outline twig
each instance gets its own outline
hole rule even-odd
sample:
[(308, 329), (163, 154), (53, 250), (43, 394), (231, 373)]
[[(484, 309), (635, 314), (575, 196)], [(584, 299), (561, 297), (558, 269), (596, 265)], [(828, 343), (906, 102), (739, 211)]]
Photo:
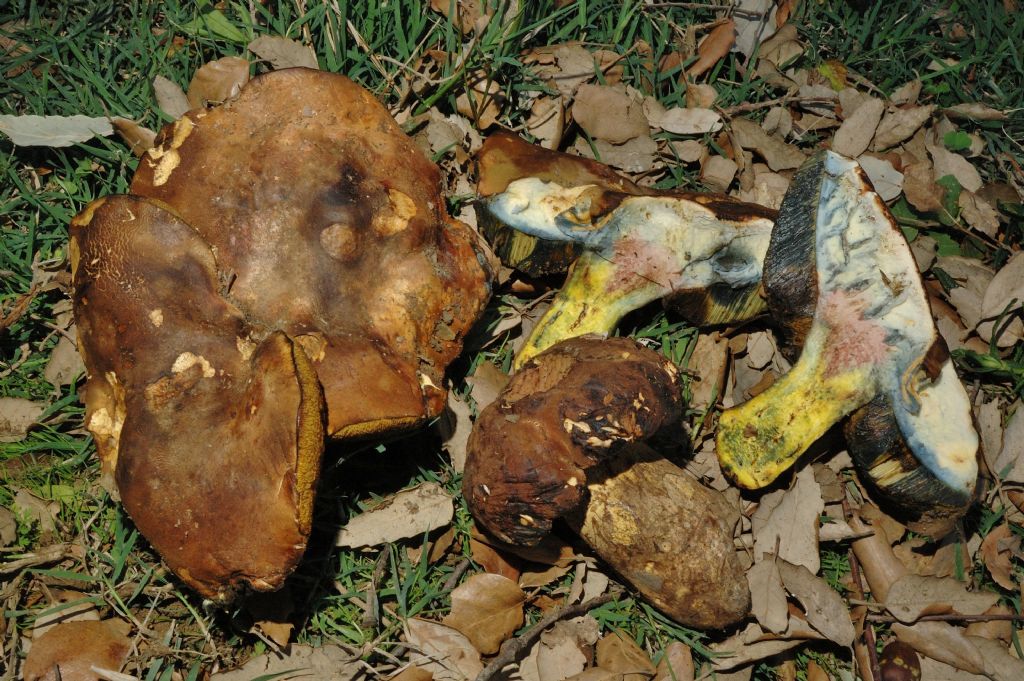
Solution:
[(21, 558), (0, 564), (0, 574), (7, 574), (19, 571), (26, 568), (60, 561), (75, 554), (73, 545), (69, 543), (49, 545), (33, 553), (27, 554)]
[(594, 608), (604, 604), (616, 598), (617, 593), (606, 593), (584, 602), (563, 607), (549, 613), (542, 618), (528, 630), (514, 639), (509, 640), (502, 644), (499, 654), (478, 674), (475, 681), (487, 681), (496, 675), (506, 666), (510, 664), (534, 642), (546, 628), (558, 621), (583, 614)]
[(442, 587), (445, 592), (451, 591), (455, 589), (463, 574), (469, 569), (471, 562), (469, 558), (464, 558), (455, 568)]
[[(870, 615), (865, 613), (865, 624), (863, 628), (864, 638), (864, 645), (867, 651), (870, 663), (870, 670), (863, 670), (875, 681), (881, 681), (882, 677), (876, 649), (876, 644), (873, 627), (867, 621)], [(851, 571), (851, 577), (855, 596), (861, 601), (865, 601), (865, 596), (859, 563), (855, 554), (850, 547), (848, 555)], [(844, 517), (847, 521), (851, 516), (851, 510), (848, 501), (844, 495), (842, 502)]]
[(796, 104), (822, 104), (835, 103), (836, 97), (811, 96), (801, 97), (783, 96), (778, 98), (757, 102), (750, 102), (729, 107), (719, 109), (720, 113), (728, 117), (741, 113), (746, 113), (765, 108), (768, 108), (779, 105)]
[(735, 9), (735, 5), (725, 4), (717, 4), (694, 2), (675, 2), (668, 1), (664, 2), (649, 2), (644, 4), (641, 9), (643, 10), (676, 7), (686, 9), (729, 10)]
[[(1024, 615), (1000, 613), (969, 615), (963, 615), (955, 613), (947, 613), (943, 614), (923, 615), (917, 618), (914, 622), (923, 621), (982, 622), (995, 621), (1024, 621)], [(866, 619), (874, 622), (887, 623), (892, 623), (901, 621), (892, 615), (878, 614), (867, 614)]]

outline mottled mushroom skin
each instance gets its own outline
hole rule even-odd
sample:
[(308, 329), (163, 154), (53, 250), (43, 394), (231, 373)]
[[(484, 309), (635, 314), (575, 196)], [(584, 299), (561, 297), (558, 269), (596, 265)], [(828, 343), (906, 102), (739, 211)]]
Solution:
[(559, 344), (539, 355), (515, 374), (503, 393), (479, 415), (469, 439), (463, 489), (469, 508), (484, 528), (503, 541), (523, 545), (533, 545), (550, 532), (553, 521), (585, 503), (588, 469), (611, 456), (620, 445), (648, 438), (664, 426), (678, 420), (681, 408), (677, 369), (669, 360), (627, 338), (580, 337)]
[(439, 413), (445, 404), (444, 369), (461, 351), (462, 340), (489, 298), (491, 276), (471, 228), (446, 216), (437, 169), (415, 146), (373, 96), (344, 76), (306, 69), (287, 69), (255, 77), (236, 99), (211, 110), (196, 110), (164, 129), (140, 164), (130, 191), (168, 203), (212, 246), (225, 278), (221, 285), (246, 317), (269, 329), (281, 329), (299, 342), (315, 364), (328, 399), (328, 435), (338, 438), (412, 427)]
[(313, 501), (324, 437), (324, 400), (314, 370), (302, 350), (283, 333), (256, 334), (239, 309), (219, 294), (221, 271), (210, 247), (168, 207), (141, 198), (120, 196), (97, 200), (72, 222), (71, 237), (75, 316), (88, 378), (84, 391), (87, 427), (94, 433), (105, 473), (113, 475), (126, 511), (172, 570), (204, 596), (225, 601), (245, 585), (262, 590), (280, 587), (303, 553), (311, 526)]

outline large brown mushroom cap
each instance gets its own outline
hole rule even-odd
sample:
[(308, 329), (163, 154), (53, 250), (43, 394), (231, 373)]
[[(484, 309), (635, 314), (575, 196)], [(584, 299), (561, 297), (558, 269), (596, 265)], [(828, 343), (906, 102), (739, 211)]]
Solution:
[(479, 415), (469, 439), (463, 489), (471, 512), (488, 531), (507, 543), (533, 545), (551, 531), (552, 522), (586, 502), (587, 470), (610, 456), (623, 443), (644, 440), (679, 418), (681, 406), (676, 367), (667, 359), (627, 338), (579, 337), (563, 342), (540, 354), (515, 374), (503, 393)]
[(281, 329), (301, 343), (317, 368), (328, 403), (329, 434), (335, 437), (376, 433), (398, 427), (409, 427), (439, 413), (444, 407), (443, 372), (460, 351), (463, 338), (488, 299), (490, 274), (469, 227), (447, 217), (440, 192), (439, 170), (420, 152), (373, 96), (344, 76), (306, 69), (287, 69), (255, 77), (234, 100), (211, 110), (195, 110), (164, 130), (140, 164), (130, 191), (168, 203), (216, 252), (229, 297), (249, 320), (268, 329)]
[(89, 376), (85, 389), (86, 423), (95, 436), (105, 471), (113, 473), (125, 508), (140, 530), (179, 576), (205, 596), (224, 599), (245, 583), (261, 589), (278, 588), (301, 556), (311, 525), (313, 499), (323, 445), (324, 401), (316, 375), (303, 350), (283, 333), (273, 332), (261, 340), (240, 311), (220, 294), (222, 273), (211, 249), (187, 224), (163, 205), (135, 197), (111, 197), (93, 202), (72, 224), (71, 239), (75, 312), (81, 348)]

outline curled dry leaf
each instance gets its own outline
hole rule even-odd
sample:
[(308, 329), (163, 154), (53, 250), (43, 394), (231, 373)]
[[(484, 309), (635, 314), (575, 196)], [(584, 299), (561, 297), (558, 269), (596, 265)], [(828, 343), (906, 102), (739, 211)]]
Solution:
[(463, 633), (481, 654), (490, 655), (497, 653), (501, 644), (511, 636), (524, 622), (523, 605), (527, 596), (518, 585), (509, 578), (497, 574), (481, 573), (471, 576), (451, 593), (451, 612), (443, 619), (443, 623)]
[(130, 626), (118, 620), (70, 622), (56, 626), (34, 641), (22, 669), (24, 681), (93, 681), (99, 677), (92, 671), (93, 667), (118, 672), (123, 664), (131, 645), (128, 636)]
[(848, 608), (839, 594), (828, 585), (825, 580), (813, 574), (804, 566), (793, 565), (780, 559), (777, 564), (785, 589), (798, 600), (805, 610), (808, 622), (828, 639), (844, 647), (852, 645), (856, 635)]
[(806, 159), (805, 155), (797, 148), (786, 143), (780, 138), (767, 134), (757, 123), (741, 118), (736, 118), (731, 122), (732, 129), (738, 143), (745, 149), (756, 151), (773, 171), (799, 168)]
[(129, 147), (134, 156), (140, 157), (153, 147), (156, 136), (155, 132), (127, 118), (116, 116), (111, 119), (111, 123), (118, 134)]
[(632, 98), (623, 88), (588, 84), (578, 87), (572, 109), (573, 118), (587, 134), (596, 139), (601, 139), (613, 144), (620, 144), (649, 133), (650, 127), (643, 111), (642, 101)]
[(152, 84), (157, 105), (166, 114), (173, 119), (181, 118), (191, 107), (185, 93), (178, 84), (162, 76), (157, 75), (154, 79)]
[(726, 382), (726, 371), (729, 359), (728, 342), (718, 331), (699, 335), (694, 349), (688, 361), (688, 370), (697, 372), (696, 380), (690, 383), (691, 396), (690, 405), (692, 409), (708, 409), (723, 396)]
[(268, 61), (274, 69), (281, 69), (295, 67), (318, 69), (319, 65), (313, 49), (294, 40), (281, 36), (263, 35), (248, 43), (248, 49), (262, 59)]
[(786, 651), (803, 644), (809, 640), (820, 640), (824, 638), (805, 621), (795, 616), (790, 616), (786, 629), (779, 635), (764, 632), (757, 624), (751, 623), (741, 632), (720, 643), (711, 646), (712, 651), (720, 655), (713, 659), (713, 668), (719, 672), (732, 670)]
[(943, 110), (950, 118), (966, 119), (976, 121), (1002, 121), (1007, 119), (1007, 113), (992, 108), (980, 103), (975, 102), (971, 103), (962, 103)]
[(836, 132), (832, 142), (832, 149), (836, 152), (852, 158), (856, 158), (866, 151), (879, 125), (885, 106), (881, 100), (868, 98), (847, 117)]
[(468, 437), (472, 429), (471, 409), (469, 404), (454, 393), (450, 393), (448, 400), (446, 412), (442, 419), (440, 427), (442, 440), (442, 446), (449, 456), (451, 464), (454, 470), (461, 473), (465, 466)]
[(0, 115), (0, 132), (9, 137), (12, 143), (18, 146), (64, 147), (89, 140), (96, 136), (108, 136), (113, 134), (113, 127), (107, 117), (91, 117), (83, 115), (66, 116), (10, 115)]
[(446, 625), (421, 619), (409, 619), (405, 623), (407, 641), (416, 649), (409, 656), (416, 665), (432, 673), (434, 681), (472, 681), (483, 669), (480, 655), (466, 636), (460, 632)]
[(525, 124), (527, 131), (537, 139), (540, 146), (549, 149), (557, 149), (561, 143), (565, 122), (565, 110), (563, 100), (559, 97), (550, 97), (544, 96), (536, 99), (531, 106), (530, 114)]
[(1019, 587), (1013, 577), (1012, 556), (1020, 550), (1021, 538), (1013, 533), (1007, 523), (1003, 523), (991, 531), (985, 538), (981, 546), (981, 555), (987, 569), (994, 580), (1002, 587), (1013, 592), (1017, 591)]
[(812, 468), (806, 467), (796, 475), (796, 481), (792, 489), (776, 491), (762, 497), (760, 506), (753, 516), (754, 552), (755, 561), (765, 554), (775, 553), (778, 544), (778, 557), (795, 565), (802, 565), (816, 575), (820, 567), (820, 558), (818, 548), (818, 531), (820, 515), (824, 508), (820, 487), (815, 479)]
[(432, 482), (426, 482), (412, 488), (398, 492), (376, 507), (353, 518), (340, 530), (336, 542), (336, 546), (349, 547), (377, 546), (405, 538), (416, 537), (450, 524), (454, 514), (453, 498), (440, 486)]
[(470, 539), (470, 550), (473, 561), (479, 565), (488, 573), (500, 575), (517, 582), (520, 574), (519, 566), (520, 562), (515, 556), (505, 555), (488, 544), (479, 540), (475, 536)]
[(595, 649), (595, 661), (598, 668), (622, 675), (622, 681), (646, 681), (652, 677), (657, 670), (647, 655), (634, 640), (619, 630), (613, 630), (598, 640)]
[(935, 105), (918, 106), (901, 109), (892, 109), (885, 114), (877, 127), (871, 148), (875, 151), (882, 151), (890, 148), (908, 139), (930, 119), (935, 109)]
[(699, 59), (687, 68), (687, 76), (691, 79), (695, 79), (710, 69), (729, 53), (735, 43), (736, 37), (736, 24), (733, 19), (728, 19), (714, 27), (711, 31), (699, 44), (697, 53)]
[(979, 615), (998, 602), (999, 594), (991, 592), (967, 592), (962, 583), (954, 579), (908, 574), (896, 580), (891, 586), (885, 599), (885, 605), (889, 612), (901, 622), (908, 624), (916, 622), (922, 615), (954, 613), (965, 615)]
[(789, 618), (787, 598), (777, 563), (773, 556), (765, 556), (761, 561), (757, 562), (747, 571), (746, 575), (751, 595), (751, 611), (759, 624), (766, 630), (773, 633), (780, 633), (785, 630)]
[(211, 104), (218, 104), (235, 97), (249, 80), (250, 63), (246, 60), (238, 57), (224, 57), (205, 64), (196, 71), (188, 87), (187, 98), (190, 108), (199, 108)]
[(794, 24), (787, 23), (782, 25), (775, 35), (761, 43), (759, 54), (760, 59), (768, 62), (778, 68), (783, 68), (804, 53), (804, 46), (799, 42), (797, 29)]
[(0, 442), (17, 442), (25, 438), (30, 427), (37, 422), (46, 408), (45, 404), (22, 398), (6, 397), (0, 397)]

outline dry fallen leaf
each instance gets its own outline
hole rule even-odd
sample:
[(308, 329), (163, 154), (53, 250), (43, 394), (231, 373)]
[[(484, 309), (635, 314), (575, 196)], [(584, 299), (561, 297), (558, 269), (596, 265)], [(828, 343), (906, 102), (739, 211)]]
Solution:
[(966, 119), (976, 121), (1002, 121), (1007, 119), (1007, 113), (992, 108), (980, 103), (975, 102), (973, 103), (963, 103), (955, 105), (944, 110), (945, 113), (952, 118)]
[(738, 143), (745, 149), (756, 151), (765, 161), (770, 168), (775, 171), (798, 168), (807, 158), (797, 147), (789, 145), (779, 138), (768, 134), (757, 123), (741, 118), (732, 119), (731, 127)]
[(336, 541), (336, 546), (349, 547), (377, 546), (409, 537), (419, 537), (432, 530), (447, 526), (452, 520), (454, 513), (453, 499), (441, 486), (431, 482), (425, 482), (409, 489), (403, 490), (393, 495), (374, 508), (351, 519), (339, 532)]
[(470, 538), (470, 551), (473, 561), (483, 568), (485, 572), (500, 575), (517, 582), (520, 574), (519, 566), (520, 562), (515, 556), (505, 554), (484, 542), (480, 541), (475, 536)]
[(565, 125), (565, 110), (563, 100), (559, 97), (542, 96), (536, 99), (531, 106), (530, 114), (525, 124), (527, 131), (537, 138), (537, 143), (541, 146), (548, 149), (557, 149), (561, 143)]
[(99, 611), (88, 594), (78, 591), (59, 589), (50, 589), (51, 603), (36, 614), (32, 629), (32, 638), (37, 641), (49, 630), (64, 623), (76, 621), (100, 621)]
[(294, 604), (290, 590), (287, 585), (282, 589), (275, 592), (257, 593), (250, 595), (245, 602), (245, 608), (253, 620), (255, 627), (281, 648), (288, 646), (295, 625), (290, 619), (294, 609)]
[(941, 140), (936, 140), (935, 131), (931, 130), (925, 139), (925, 146), (932, 158), (934, 167), (935, 179), (939, 179), (948, 175), (954, 176), (962, 187), (968, 191), (977, 192), (983, 185), (980, 175), (974, 165), (962, 156), (945, 148)]
[(99, 676), (92, 671), (93, 667), (118, 673), (132, 645), (128, 636), (131, 626), (119, 620), (81, 621), (59, 624), (34, 641), (22, 668), (24, 681), (94, 681)]
[(153, 88), (157, 106), (172, 119), (178, 119), (191, 108), (186, 94), (178, 84), (162, 76), (157, 75), (153, 81)]
[(709, 333), (703, 333), (699, 335), (694, 349), (688, 362), (688, 370), (697, 372), (697, 380), (690, 383), (691, 395), (690, 408), (706, 410), (721, 398), (724, 392), (726, 374), (729, 358), (728, 342), (718, 331)]
[(405, 623), (407, 640), (415, 648), (409, 657), (415, 664), (431, 672), (435, 681), (471, 681), (484, 669), (479, 654), (464, 634), (446, 625), (421, 619), (408, 619)]
[(210, 676), (210, 681), (250, 681), (257, 678), (273, 679), (275, 681), (283, 681), (316, 679), (320, 681), (351, 681), (365, 669), (359, 659), (346, 649), (336, 645), (327, 645), (316, 648), (299, 644), (293, 644), (284, 652), (270, 653), (253, 657), (237, 669), (215, 673)]
[(247, 60), (237, 57), (223, 57), (223, 58), (206, 63), (195, 72), (187, 90), (187, 97), (190, 108), (199, 108), (211, 104), (219, 104), (236, 96), (249, 79), (250, 64)]
[[(1024, 325), (1020, 318), (1019, 311), (1024, 303), (1024, 251), (1013, 255), (988, 283), (982, 301), (981, 316), (984, 321), (978, 324), (978, 334), (987, 344), (996, 330), (995, 325), (998, 319), (1002, 331), (997, 339), (998, 346), (1004, 348), (1011, 347), (1024, 337)], [(1004, 313), (1010, 315), (1001, 318)]]
[(786, 590), (798, 600), (805, 610), (808, 622), (828, 639), (844, 647), (850, 646), (854, 641), (856, 634), (848, 608), (839, 594), (829, 586), (825, 580), (812, 573), (804, 566), (793, 565), (784, 560), (778, 560), (777, 566)]
[(892, 584), (885, 600), (885, 606), (899, 621), (908, 624), (915, 622), (923, 615), (955, 613), (965, 615), (977, 615), (982, 613), (998, 601), (999, 595), (993, 592), (967, 592), (962, 583), (952, 578), (941, 578), (911, 574), (900, 577)]
[(656, 116), (650, 119), (651, 126), (679, 135), (698, 135), (716, 131), (722, 128), (721, 116), (716, 112), (707, 108), (691, 108), (673, 107), (662, 111), (658, 111)]
[(868, 176), (878, 195), (885, 201), (891, 201), (897, 198), (902, 191), (904, 175), (896, 170), (890, 161), (869, 155), (862, 155), (857, 159), (864, 171)]
[(1004, 522), (991, 531), (986, 536), (981, 546), (981, 556), (990, 574), (997, 584), (1012, 592), (1018, 591), (1019, 587), (1013, 577), (1013, 571), (1012, 556), (1020, 550), (1021, 539), (1011, 531), (1009, 524)]
[[(633, 173), (643, 173), (652, 169), (657, 159), (658, 145), (650, 136), (646, 135), (629, 140), (623, 144), (615, 145), (600, 139), (594, 141), (593, 146), (600, 161), (615, 168)], [(584, 156), (591, 158), (595, 156), (590, 146), (583, 139), (578, 139), (574, 147), (577, 152)]]
[(728, 189), (736, 174), (738, 167), (735, 161), (718, 155), (708, 156), (703, 165), (702, 164), (700, 179), (711, 191), (723, 193)]
[(903, 190), (908, 202), (916, 209), (923, 212), (939, 212), (943, 207), (943, 199), (946, 191), (942, 186), (935, 182), (934, 171), (930, 162), (926, 161), (922, 161), (906, 166), (903, 171), (904, 175)]
[(960, 256), (938, 257), (935, 266), (941, 269), (959, 285), (947, 294), (950, 303), (955, 307), (965, 326), (969, 329), (974, 329), (982, 319), (984, 294), (996, 274), (979, 260)]
[(481, 654), (490, 655), (497, 653), (501, 644), (510, 637), (524, 622), (523, 605), (527, 596), (518, 585), (508, 578), (497, 574), (479, 573), (472, 576), (451, 592), (451, 611), (441, 622), (463, 633)]
[(687, 70), (687, 74), (690, 79), (695, 79), (710, 69), (729, 53), (735, 43), (736, 37), (736, 24), (732, 19), (728, 19), (714, 27), (711, 31), (700, 43), (698, 47), (698, 59)]
[(471, 408), (467, 402), (454, 393), (449, 393), (446, 411), (440, 426), (442, 442), (442, 446), (449, 456), (451, 464), (454, 470), (461, 473), (465, 467), (468, 439), (472, 429)]
[(109, 119), (105, 117), (91, 117), (83, 115), (66, 116), (10, 115), (0, 115), (0, 132), (9, 137), (12, 143), (18, 146), (64, 147), (89, 140), (96, 136), (108, 136), (113, 134), (113, 128)]
[(724, 641), (709, 646), (717, 655), (713, 660), (713, 668), (719, 672), (732, 670), (781, 653), (803, 644), (809, 640), (822, 640), (822, 635), (809, 626), (807, 622), (792, 615), (784, 632), (777, 635), (764, 632), (757, 623), (751, 623), (741, 632)]
[(622, 675), (622, 681), (646, 681), (652, 677), (657, 670), (647, 655), (634, 640), (621, 631), (613, 630), (597, 641), (595, 648), (595, 663), (599, 668)]
[(811, 467), (805, 467), (797, 474), (795, 483), (791, 489), (776, 491), (762, 497), (760, 506), (753, 516), (754, 552), (755, 561), (759, 560), (762, 555), (775, 553), (778, 544), (778, 557), (795, 565), (802, 565), (816, 575), (820, 566), (818, 546), (818, 529), (820, 515), (825, 508), (820, 489)]
[(130, 150), (135, 156), (140, 157), (153, 147), (156, 134), (157, 133), (127, 118), (116, 116), (111, 119), (111, 123), (121, 139), (128, 145)]
[(25, 438), (30, 427), (36, 423), (46, 408), (45, 404), (22, 398), (6, 397), (0, 397), (0, 442), (17, 442)]
[(620, 144), (649, 133), (650, 127), (643, 111), (642, 101), (636, 100), (619, 87), (585, 84), (577, 89), (572, 108), (572, 117), (588, 135), (596, 139), (601, 139), (613, 144)]
[(599, 633), (599, 624), (589, 615), (568, 620), (557, 622), (547, 631), (541, 634), (540, 638), (520, 664), (519, 674), (524, 681), (561, 681), (581, 672), (586, 668), (588, 659), (581, 649), (594, 645), (597, 641)]
[(0, 507), (0, 548), (5, 548), (13, 544), (17, 539), (18, 522), (13, 512), (9, 509), (4, 507)]
[(759, 54), (760, 60), (766, 61), (777, 68), (784, 68), (804, 52), (804, 46), (799, 42), (797, 27), (789, 22), (780, 27), (777, 33), (760, 44)]
[(733, 16), (736, 26), (736, 34), (735, 44), (732, 49), (749, 58), (761, 42), (770, 38), (776, 33), (778, 26), (776, 19), (777, 7), (773, 0), (738, 0)]
[(680, 641), (672, 641), (665, 649), (663, 656), (656, 669), (656, 673), (653, 681), (694, 681), (696, 672), (691, 649)]
[(934, 104), (891, 110), (884, 115), (876, 130), (871, 149), (875, 151), (884, 151), (908, 139), (930, 119), (935, 108)]
[(917, 101), (923, 86), (921, 79), (915, 79), (904, 84), (893, 91), (890, 97), (890, 102), (896, 106), (900, 106), (908, 104), (915, 105)]
[(867, 98), (851, 115), (846, 118), (835, 134), (832, 143), (832, 150), (840, 154), (853, 158), (860, 156), (868, 147), (879, 125), (885, 106), (881, 99)]
[(787, 598), (778, 566), (773, 556), (764, 556), (760, 561), (755, 563), (747, 572), (747, 579), (751, 595), (751, 612), (757, 621), (767, 632), (780, 633), (787, 627), (789, 618)]
[(478, 413), (494, 401), (505, 387), (510, 377), (490, 362), (482, 361), (476, 368), (473, 375), (466, 378), (466, 382), (471, 386), (470, 394), (474, 401)]
[(301, 67), (315, 69), (319, 68), (316, 56), (312, 48), (296, 41), (282, 36), (263, 35), (248, 43), (248, 49), (262, 59), (268, 61), (274, 69)]

